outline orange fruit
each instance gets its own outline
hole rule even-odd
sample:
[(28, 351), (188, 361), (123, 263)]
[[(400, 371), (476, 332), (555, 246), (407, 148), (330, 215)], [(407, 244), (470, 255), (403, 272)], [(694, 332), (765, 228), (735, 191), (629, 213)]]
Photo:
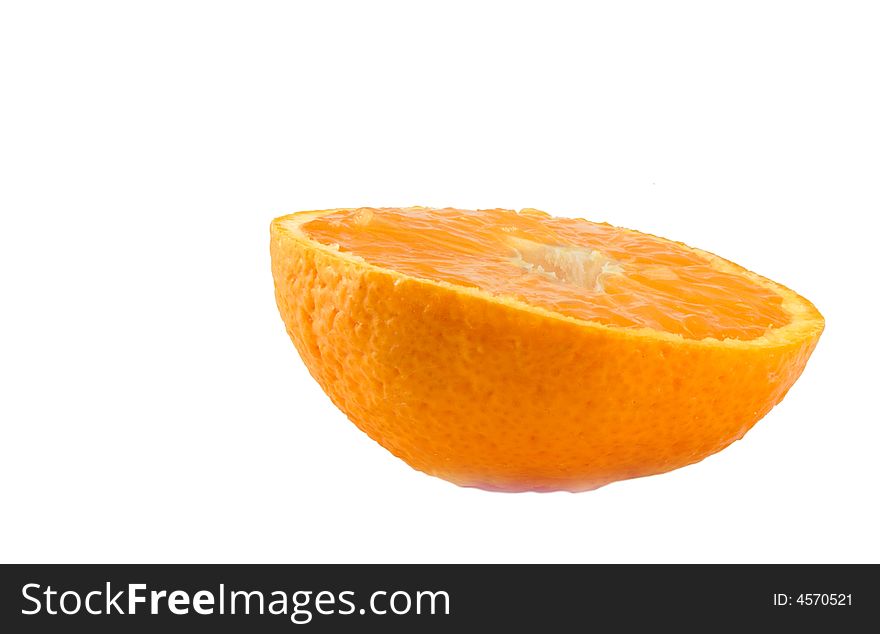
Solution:
[(271, 224), (271, 256), (277, 303), (288, 332), (310, 372), (335, 404), (365, 433), (415, 468), (461, 485), (497, 490), (587, 490), (618, 480), (668, 471), (700, 460), (739, 439), (783, 397), (801, 373), (823, 330), (824, 320), (813, 305), (793, 291), (708, 252), (654, 236), (579, 219), (555, 218), (539, 211), (416, 209), (344, 209), (304, 212), (277, 218)]

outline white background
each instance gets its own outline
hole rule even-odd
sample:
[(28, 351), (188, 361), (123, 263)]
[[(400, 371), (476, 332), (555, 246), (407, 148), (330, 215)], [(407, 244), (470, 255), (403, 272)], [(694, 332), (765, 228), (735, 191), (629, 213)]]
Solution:
[[(879, 561), (878, 478), (877, 214), (880, 210), (880, 19), (871, 2), (716, 3), (444, 2), (6, 2), (0, 10), (0, 295), (1, 559), (5, 561), (147, 562), (518, 561), (598, 562)], [(823, 311), (828, 327), (805, 373), (784, 401), (741, 442), (695, 466), (582, 494), (496, 494), (461, 488), (415, 472), (363, 435), (337, 411), (308, 374), (285, 333), (274, 303), (267, 244), (270, 218), (301, 209), (412, 204), (471, 207), (535, 207), (652, 232), (716, 252), (799, 291)]]

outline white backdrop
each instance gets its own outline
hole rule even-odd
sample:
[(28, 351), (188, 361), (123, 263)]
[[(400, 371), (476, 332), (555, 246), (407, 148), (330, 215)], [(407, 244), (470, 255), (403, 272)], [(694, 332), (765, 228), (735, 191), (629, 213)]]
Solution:
[[(877, 215), (880, 210), (879, 12), (873, 3), (752, 2), (722, 3), (444, 2), (10, 2), (0, 5), (0, 259), (0, 420), (2, 424), (0, 560), (97, 562), (566, 561), (579, 562), (880, 561), (877, 499), (880, 428), (877, 405)], [(500, 494), (460, 488), (414, 471), (364, 436), (330, 403), (299, 360), (274, 307), (267, 228), (272, 217), (301, 209), (412, 205), (537, 208), (647, 231), (706, 248), (795, 289), (814, 302), (827, 318), (827, 329), (805, 373), (784, 401), (739, 443), (695, 466), (582, 494)]]

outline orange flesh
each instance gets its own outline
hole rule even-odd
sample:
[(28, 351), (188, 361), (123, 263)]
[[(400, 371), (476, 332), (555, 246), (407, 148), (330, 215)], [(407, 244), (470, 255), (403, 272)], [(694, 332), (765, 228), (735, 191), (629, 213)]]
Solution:
[(649, 328), (697, 339), (709, 337), (748, 340), (764, 335), (768, 329), (782, 327), (790, 322), (779, 295), (741, 275), (715, 270), (705, 258), (685, 246), (645, 234), (578, 219), (554, 218), (540, 212), (513, 212), (504, 210), (408, 209), (367, 209), (338, 210), (302, 225), (303, 231), (312, 239), (362, 257), (367, 262), (411, 276), (478, 288), (497, 295), (504, 295), (575, 318), (623, 328)]

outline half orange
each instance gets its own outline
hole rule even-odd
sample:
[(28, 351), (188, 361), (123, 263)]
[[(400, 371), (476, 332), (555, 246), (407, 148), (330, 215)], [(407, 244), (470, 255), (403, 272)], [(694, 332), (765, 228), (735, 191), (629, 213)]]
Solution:
[(613, 481), (668, 471), (700, 460), (739, 439), (782, 398), (801, 373), (825, 325), (814, 305), (793, 291), (708, 252), (654, 236), (579, 219), (555, 218), (538, 211), (432, 209), (418, 207), (342, 209), (304, 212), (278, 218), (271, 224), (271, 256), (277, 303), (289, 335), (313, 377), (336, 404), (365, 433), (418, 470), (464, 485), (504, 491), (593, 489)]

